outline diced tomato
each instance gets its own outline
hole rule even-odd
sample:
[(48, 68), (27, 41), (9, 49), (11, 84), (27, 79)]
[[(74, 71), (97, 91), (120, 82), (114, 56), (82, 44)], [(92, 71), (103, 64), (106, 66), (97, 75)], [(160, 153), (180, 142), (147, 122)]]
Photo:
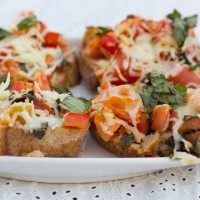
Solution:
[(50, 87), (49, 82), (47, 76), (42, 69), (39, 69), (35, 75), (34, 80), (36, 82), (37, 82), (41, 90), (50, 90)]
[[(96, 112), (94, 116), (94, 122), (96, 126), (98, 132), (105, 141), (110, 141), (110, 140), (114, 134), (120, 126), (120, 124), (118, 123), (114, 123), (113, 125), (109, 125), (109, 127), (106, 123), (106, 120), (104, 116), (103, 112), (99, 111), (100, 112)], [(107, 126), (109, 132), (105, 132), (102, 128), (101, 124), (104, 124), (104, 126)]]
[(33, 88), (33, 84), (31, 83), (20, 81), (16, 81), (13, 85), (11, 89), (11, 91), (19, 91), (20, 92), (22, 90), (32, 89)]
[(152, 121), (151, 129), (155, 131), (165, 131), (168, 127), (169, 126), (165, 123), (169, 123), (170, 110), (170, 106), (167, 104), (163, 104), (165, 105), (161, 105), (155, 106), (155, 108), (154, 109), (151, 117)]
[(124, 61), (126, 58), (126, 57), (123, 53), (119, 51), (116, 55), (115, 58), (116, 56), (117, 63), (119, 68), (122, 75), (126, 80), (127, 81), (122, 80), (119, 76), (116, 71), (114, 72), (113, 76), (117, 78), (119, 80), (111, 81), (112, 85), (117, 85), (115, 86), (126, 84), (131, 84), (135, 83), (139, 79), (141, 75), (141, 71), (140, 71), (134, 70), (133, 72), (135, 71), (135, 76), (131, 75), (130, 75), (129, 71), (130, 67), (129, 65), (127, 69), (124, 69)]
[(39, 21), (40, 31), (42, 34), (46, 29), (47, 27), (46, 26), (42, 21)]
[(47, 54), (45, 57), (46, 63), (48, 64), (52, 63), (55, 59), (51, 54)]
[(88, 126), (89, 120), (89, 116), (85, 114), (77, 113), (76, 113), (69, 112), (65, 114), (64, 117), (62, 126), (66, 127), (81, 128), (79, 129), (86, 128)]
[(59, 45), (61, 38), (61, 34), (54, 32), (48, 32), (44, 37), (45, 42), (45, 46), (52, 47), (57, 47)]
[(139, 131), (140, 132), (144, 134), (146, 134), (149, 130), (150, 126), (149, 122), (149, 118), (148, 118), (147, 114), (146, 114), (142, 112), (141, 111), (139, 119), (139, 123), (137, 124), (137, 128)]
[[(178, 119), (179, 118), (178, 115), (177, 111), (173, 110), (170, 111), (170, 116), (169, 120), (173, 118), (174, 119)], [(171, 131), (175, 122), (173, 121), (169, 121), (168, 129), (167, 130)]]
[(34, 107), (35, 109), (46, 110), (50, 113), (48, 114), (55, 114), (54, 110), (52, 109), (51, 108), (46, 102), (41, 100), (37, 98), (36, 97), (33, 101)]
[(99, 58), (103, 57), (103, 54), (100, 48), (100, 37), (96, 36), (94, 38), (89, 41), (87, 46), (86, 51), (87, 55), (92, 58)]
[[(184, 67), (182, 71), (174, 77), (169, 77), (168, 81), (169, 79), (169, 81), (175, 83), (173, 84), (177, 84), (179, 83), (185, 86), (187, 86), (187, 84), (192, 83), (199, 85), (200, 85), (200, 78), (192, 71), (187, 67)], [(192, 87), (191, 85), (190, 87)]]
[(119, 49), (118, 44), (119, 46), (119, 41), (114, 33), (115, 32), (110, 32), (106, 34), (100, 39), (100, 44), (102, 48), (106, 50), (106, 51), (112, 55)]
[(13, 75), (13, 77), (17, 75), (18, 71), (18, 66), (19, 66), (17, 62), (16, 61), (12, 59), (9, 59), (7, 60), (1, 64), (5, 66), (5, 70), (4, 68), (0, 70), (1, 72), (7, 74), (9, 71), (12, 77)]
[(191, 130), (196, 130), (194, 131), (200, 130), (200, 118), (195, 118), (193, 119), (192, 119), (184, 121), (184, 122), (180, 127), (178, 131), (180, 134), (185, 133)]
[(132, 99), (125, 97), (122, 98), (117, 96), (112, 96), (107, 100), (103, 102), (103, 105), (112, 110), (113, 113), (118, 117), (127, 121), (130, 121), (130, 117), (128, 111), (129, 109), (133, 109), (135, 107), (139, 104), (139, 100), (137, 99), (132, 100)]
[(166, 52), (160, 52), (160, 56), (159, 54), (161, 60), (165, 61), (169, 60), (170, 56), (170, 54)]

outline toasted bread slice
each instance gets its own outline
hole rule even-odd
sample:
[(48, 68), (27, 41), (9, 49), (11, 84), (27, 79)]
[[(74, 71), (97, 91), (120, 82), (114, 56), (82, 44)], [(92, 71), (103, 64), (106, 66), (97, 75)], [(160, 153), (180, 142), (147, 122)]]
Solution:
[(169, 142), (172, 138), (172, 133), (168, 132), (160, 134), (161, 133), (157, 132), (146, 137), (144, 141), (140, 144), (134, 144), (134, 143), (129, 146), (124, 146), (121, 144), (116, 144), (110, 141), (108, 142), (104, 141), (98, 132), (94, 124), (94, 122), (91, 126), (91, 133), (97, 142), (109, 151), (120, 157), (155, 157), (159, 155), (157, 154), (164, 156), (169, 156), (173, 151), (173, 147), (167, 144), (169, 143)]
[(47, 129), (46, 133), (42, 139), (37, 139), (33, 134), (24, 132), (23, 130), (16, 127), (7, 128), (9, 127), (0, 126), (0, 155), (4, 155), (21, 156), (31, 155), (31, 152), (40, 151), (44, 156), (51, 157), (58, 157), (67, 156), (71, 157), (76, 155), (81, 152), (82, 148), (89, 126), (83, 129), (69, 128), (58, 127), (53, 130), (50, 128)]

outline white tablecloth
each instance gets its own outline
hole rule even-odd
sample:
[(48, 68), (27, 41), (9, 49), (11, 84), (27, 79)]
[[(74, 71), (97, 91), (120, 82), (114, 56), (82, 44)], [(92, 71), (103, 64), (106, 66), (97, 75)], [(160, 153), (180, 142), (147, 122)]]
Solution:
[[(200, 199), (200, 166), (192, 166), (175, 169), (170, 169), (151, 174), (124, 180), (87, 184), (44, 184), (40, 183), (19, 181), (0, 178), (0, 199), (23, 199), (21, 200), (30, 199), (51, 199), (68, 200), (111, 199), (115, 200), (119, 199), (152, 200), (179, 200)], [(17, 15), (20, 11), (29, 10), (33, 10), (39, 18), (46, 22), (50, 29), (63, 33), (67, 38), (74, 39), (80, 38), (84, 31), (86, 26), (93, 25), (114, 25), (123, 19), (127, 14), (134, 13), (147, 17), (153, 17), (157, 19), (161, 18), (176, 8), (186, 15), (196, 14), (200, 14), (200, 0), (194, 0), (186, 1), (180, 0), (170, 0), (166, 1), (162, 0), (102, 0), (98, 1), (92, 0), (37, 0), (0, 0), (0, 25), (3, 27), (8, 25)], [(199, 35), (200, 31), (197, 29)]]

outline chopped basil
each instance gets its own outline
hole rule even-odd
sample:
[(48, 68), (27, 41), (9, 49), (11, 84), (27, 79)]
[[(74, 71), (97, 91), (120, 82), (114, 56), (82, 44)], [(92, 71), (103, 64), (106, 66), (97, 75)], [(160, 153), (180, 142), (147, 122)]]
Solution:
[(69, 96), (65, 98), (62, 102), (58, 102), (58, 105), (63, 108), (69, 111), (70, 112), (84, 113), (84, 112), (90, 108), (92, 104), (91, 101), (86, 100), (84, 99), (78, 98), (71, 96)]
[(7, 77), (5, 77), (7, 76), (3, 74), (1, 75), (0, 76), (0, 84), (4, 82), (6, 82)]
[(142, 99), (144, 105), (147, 111), (147, 112), (151, 113), (154, 107), (154, 106), (158, 105), (167, 104), (171, 105), (173, 109), (175, 109), (184, 104), (185, 104), (185, 101), (183, 97), (186, 95), (187, 90), (188, 89), (180, 84), (176, 84), (178, 85), (174, 86), (173, 83), (169, 82), (165, 79), (164, 75), (156, 71), (152, 71), (151, 73), (147, 74), (147, 78), (146, 79), (147, 83), (146, 84), (139, 93)]
[(28, 70), (25, 63), (21, 63), (20, 66), (21, 71), (26, 72), (24, 73), (28, 73)]
[(200, 63), (197, 63), (197, 64), (189, 66), (189, 69), (192, 71), (196, 70), (199, 66), (200, 68)]
[(193, 152), (197, 154), (197, 156), (199, 156), (200, 158), (200, 139), (199, 137), (196, 143), (192, 149)]
[(62, 94), (69, 93), (71, 95), (72, 95), (71, 91), (67, 88), (54, 88), (54, 89), (58, 94)]
[(99, 26), (98, 29), (98, 31), (97, 36), (98, 34), (101, 38), (102, 37), (109, 32), (111, 32), (111, 29), (106, 27)]
[(171, 13), (167, 15), (167, 19), (168, 18), (172, 20), (175, 20), (177, 18), (181, 18), (181, 15), (175, 8), (174, 11)]
[(196, 27), (197, 23), (197, 15), (189, 16), (191, 17), (182, 18), (181, 14), (176, 10), (174, 10), (172, 14), (167, 15), (168, 18), (172, 20), (172, 24), (173, 34), (176, 41), (179, 47), (182, 47), (186, 38), (188, 34), (189, 29), (192, 28)]
[(177, 55), (179, 59), (179, 61), (184, 61), (185, 64), (190, 65), (191, 65), (191, 64), (187, 57), (185, 53), (182, 53)]
[(41, 139), (43, 138), (45, 134), (48, 127), (48, 122), (44, 122), (46, 123), (41, 123), (41, 128), (35, 129), (33, 130), (33, 134), (36, 138)]
[(32, 28), (31, 27), (39, 22), (36, 17), (37, 16), (31, 15), (33, 16), (29, 16), (25, 18), (17, 24), (17, 27), (19, 31), (26, 29)]
[(8, 36), (12, 35), (12, 33), (4, 29), (0, 28), (0, 40)]
[(60, 67), (66, 67), (70, 66), (70, 64), (67, 60), (63, 58), (63, 59), (60, 64)]
[(133, 135), (130, 135), (122, 137), (120, 141), (121, 141), (122, 146), (123, 146), (127, 147), (131, 145), (132, 142), (133, 144), (134, 140), (134, 136)]

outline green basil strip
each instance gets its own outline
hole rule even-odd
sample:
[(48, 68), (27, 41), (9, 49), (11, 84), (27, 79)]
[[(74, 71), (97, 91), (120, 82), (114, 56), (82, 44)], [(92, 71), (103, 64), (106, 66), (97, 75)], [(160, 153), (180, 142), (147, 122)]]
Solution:
[(26, 29), (32, 28), (31, 27), (39, 22), (36, 17), (36, 16), (33, 15), (25, 18), (17, 24), (17, 27), (19, 31)]
[(12, 35), (12, 33), (4, 29), (0, 28), (0, 40), (8, 36)]

